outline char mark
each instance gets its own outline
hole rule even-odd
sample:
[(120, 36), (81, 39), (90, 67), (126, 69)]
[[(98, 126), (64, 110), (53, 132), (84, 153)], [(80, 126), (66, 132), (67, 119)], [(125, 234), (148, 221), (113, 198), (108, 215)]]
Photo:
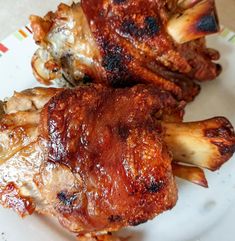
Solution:
[(126, 65), (131, 59), (130, 57), (126, 55), (122, 47), (117, 45), (110, 44), (105, 41), (104, 41), (102, 45), (102, 47), (104, 51), (104, 53), (102, 65), (107, 71), (114, 73), (118, 73), (118, 74), (123, 71), (126, 70)]
[(117, 72), (124, 68), (124, 66), (122, 64), (122, 55), (119, 53), (113, 53), (115, 52), (111, 53), (113, 52), (106, 54), (103, 59), (103, 64), (102, 64), (107, 71), (116, 72)]
[(112, 215), (108, 217), (109, 222), (113, 223), (116, 222), (121, 222), (123, 220), (121, 216), (119, 215)]
[(121, 138), (122, 140), (126, 141), (126, 140), (128, 137), (130, 133), (130, 131), (128, 127), (129, 126), (127, 126), (123, 124), (119, 124), (117, 128), (118, 130), (118, 134)]
[(229, 155), (229, 156), (233, 154), (235, 151), (235, 144), (229, 145), (225, 145), (224, 143), (220, 142), (212, 142), (213, 144), (217, 146), (219, 151), (222, 156)]
[(221, 126), (223, 127), (210, 129), (205, 130), (205, 136), (209, 138), (225, 138), (231, 136), (233, 136), (233, 130), (229, 127), (231, 126)]
[[(215, 145), (217, 146), (219, 151), (222, 156), (228, 155), (232, 155), (234, 153), (235, 149), (234, 131), (232, 126), (231, 125), (226, 119), (222, 118), (221, 119), (222, 124), (217, 128), (206, 129), (204, 133), (205, 137), (213, 139), (210, 141)], [(220, 139), (222, 139), (222, 141), (217, 141)]]
[(128, 0), (113, 0), (113, 3), (116, 4), (121, 4), (126, 2)]
[(71, 195), (67, 195), (65, 192), (61, 192), (57, 194), (58, 199), (66, 206), (72, 206), (73, 203), (77, 198), (76, 194)]
[(207, 15), (203, 17), (202, 17), (198, 23), (197, 24), (196, 29), (201, 32), (207, 32), (211, 33), (212, 32), (217, 31), (218, 26), (217, 25), (214, 19), (214, 16), (212, 15)]
[(158, 24), (156, 19), (154, 17), (150, 16), (145, 18), (146, 30), (146, 35), (148, 35), (150, 37), (154, 36), (159, 32), (160, 28)]
[(152, 180), (149, 186), (146, 187), (147, 191), (147, 192), (152, 193), (156, 193), (160, 191), (164, 186), (164, 182), (160, 180), (161, 181), (158, 181)]
[(89, 75), (85, 74), (82, 79), (82, 83), (85, 84), (89, 84), (93, 82), (93, 80)]
[(121, 26), (121, 29), (120, 29), (122, 33), (129, 35), (133, 37), (140, 38), (149, 37), (153, 37), (160, 31), (160, 27), (157, 22), (156, 18), (152, 17), (153, 16), (149, 16), (145, 18), (144, 23), (144, 27), (138, 27), (134, 21), (132, 20), (125, 20)]
[(125, 50), (120, 46), (112, 44), (110, 44), (105, 41), (103, 41), (102, 46), (101, 44), (103, 51), (103, 56), (102, 65), (105, 69), (107, 72), (107, 77), (109, 85), (113, 87), (120, 87), (124, 86), (129, 85), (128, 81), (130, 76), (129, 77), (130, 73), (128, 70), (128, 66), (132, 58), (129, 54), (127, 54)]

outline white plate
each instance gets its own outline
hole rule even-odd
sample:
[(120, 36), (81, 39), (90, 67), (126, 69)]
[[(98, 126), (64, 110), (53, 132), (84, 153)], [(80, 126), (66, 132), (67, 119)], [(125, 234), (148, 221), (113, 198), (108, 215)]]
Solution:
[[(233, 227), (233, 217), (235, 217), (235, 174), (235, 161), (233, 157), (219, 172), (213, 173), (207, 173), (210, 189), (205, 189), (189, 183), (177, 180), (179, 188), (179, 199), (175, 208), (171, 211), (165, 213), (145, 224), (120, 232), (125, 236), (131, 235), (134, 241), (214, 241), (219, 240), (234, 241), (235, 231)], [(227, 116), (235, 126), (235, 69), (234, 65), (235, 57), (235, 45), (228, 41), (229, 38), (232, 42), (233, 33), (224, 31), (226, 37), (214, 36), (209, 38), (209, 45), (220, 50), (222, 57), (220, 61), (222, 63), (224, 70), (222, 74), (217, 80), (203, 84), (201, 94), (187, 108), (185, 120), (198, 120), (216, 116)], [(32, 55), (36, 48), (30, 34), (24, 27), (22, 30), (29, 36), (25, 38), (18, 31), (18, 36), (12, 35), (1, 43), (9, 49), (9, 50), (0, 57), (0, 98), (11, 96), (14, 90), (21, 90), (38, 85), (31, 72), (30, 60)], [(53, 221), (44, 217), (34, 215), (23, 220), (11, 211), (0, 208), (0, 241), (55, 241), (76, 240), (73, 236), (69, 234), (60, 227)]]

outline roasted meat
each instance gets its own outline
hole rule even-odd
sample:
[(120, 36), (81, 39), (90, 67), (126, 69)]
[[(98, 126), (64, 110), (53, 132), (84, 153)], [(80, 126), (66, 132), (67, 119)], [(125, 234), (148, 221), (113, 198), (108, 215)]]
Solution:
[(204, 174), (200, 167), (204, 167), (214, 170), (218, 168), (229, 159), (235, 150), (235, 135), (231, 125), (223, 116), (200, 122), (190, 123), (182, 123), (184, 103), (176, 101), (170, 94), (150, 86), (137, 85), (131, 88), (114, 89), (96, 85), (79, 87), (72, 89), (44, 89), (38, 88), (18, 93), (2, 104), (4, 112), (0, 119), (0, 203), (4, 206), (13, 209), (22, 216), (32, 214), (35, 210), (42, 214), (55, 216), (65, 228), (81, 235), (88, 233), (102, 233), (116, 230), (129, 225), (138, 225), (173, 207), (177, 200), (177, 190), (174, 175), (202, 185), (207, 186)]
[(30, 18), (35, 40), (40, 47), (33, 57), (32, 62), (33, 71), (37, 79), (44, 84), (50, 84), (54, 79), (63, 77), (75, 87), (80, 81), (86, 82), (90, 81), (113, 87), (129, 86), (138, 83), (150, 83), (170, 92), (180, 100), (191, 101), (198, 93), (200, 89), (194, 80), (202, 81), (215, 79), (221, 71), (221, 66), (213, 61), (219, 59), (219, 52), (206, 47), (204, 36), (219, 31), (218, 20), (215, 8), (214, 0), (186, 0), (180, 1), (170, 0), (166, 1), (158, 0), (154, 1), (148, 0), (110, 0), (106, 1), (98, 0), (82, 0), (80, 3), (69, 5), (61, 4), (56, 12), (50, 12), (43, 18), (36, 16)]

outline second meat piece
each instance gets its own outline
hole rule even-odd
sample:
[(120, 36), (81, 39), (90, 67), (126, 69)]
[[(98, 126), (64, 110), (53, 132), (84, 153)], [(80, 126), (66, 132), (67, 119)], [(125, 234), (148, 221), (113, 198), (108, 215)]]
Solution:
[(155, 1), (131, 0), (125, 1), (115, 0), (111, 1), (93, 0), (84, 0), (79, 4), (73, 4), (69, 6), (61, 4), (56, 12), (50, 12), (43, 18), (31, 15), (31, 24), (36, 42), (40, 47), (33, 57), (32, 64), (34, 73), (38, 80), (45, 84), (50, 84), (52, 80), (63, 77), (75, 87), (81, 80), (85, 82), (90, 81), (114, 87), (127, 86), (137, 83), (152, 83), (162, 89), (169, 91), (179, 99), (190, 101), (198, 94), (200, 89), (194, 80), (202, 81), (215, 79), (221, 71), (220, 65), (212, 62), (219, 59), (219, 53), (206, 47), (204, 36), (218, 31), (219, 29), (214, 0), (188, 1), (165, 1), (159, 0)]

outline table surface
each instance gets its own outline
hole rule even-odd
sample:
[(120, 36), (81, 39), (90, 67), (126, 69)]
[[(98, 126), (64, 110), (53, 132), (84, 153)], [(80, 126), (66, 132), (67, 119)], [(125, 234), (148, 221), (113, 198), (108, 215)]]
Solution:
[[(0, 0), (0, 24), (1, 28), (0, 35), (0, 40), (6, 37), (20, 27), (25, 25), (28, 21), (28, 17), (30, 14), (34, 14), (42, 16), (50, 10), (55, 9), (57, 5), (61, 2), (70, 3), (73, 1), (69, 0), (65, 1), (59, 0), (48, 0), (44, 1), (36, 0), (22, 0), (18, 1), (12, 0)], [(235, 31), (235, 0), (216, 0), (217, 4), (217, 7), (220, 19), (221, 24)], [(209, 240), (216, 240), (216, 235), (226, 230), (226, 227), (222, 224), (227, 222), (219, 222), (213, 229), (209, 231), (206, 235), (212, 239)], [(235, 213), (233, 212), (226, 215), (223, 219), (229, 221), (233, 222)], [(203, 240), (202, 236), (199, 240)]]
[[(36, 14), (42, 16), (48, 11), (56, 8), (56, 7), (60, 2), (71, 3), (71, 0), (64, 1), (60, 0), (48, 0), (44, 1), (36, 0), (22, 0), (18, 1), (12, 0), (0, 0), (0, 24), (1, 28), (0, 35), (1, 40), (14, 31), (27, 23), (28, 23), (28, 16), (31, 14)], [(221, 23), (225, 26), (229, 27), (230, 29), (235, 31), (235, 0), (216, 0), (217, 4), (218, 11)]]

